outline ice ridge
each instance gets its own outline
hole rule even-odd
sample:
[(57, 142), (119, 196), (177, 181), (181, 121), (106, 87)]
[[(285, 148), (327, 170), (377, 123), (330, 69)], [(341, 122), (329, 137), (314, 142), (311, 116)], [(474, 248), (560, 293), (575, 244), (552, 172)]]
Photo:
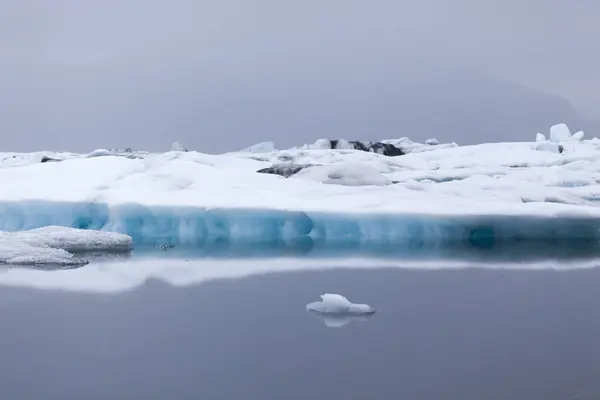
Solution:
[(26, 230), (55, 225), (83, 229), (91, 229), (122, 233), (130, 236), (136, 245), (162, 245), (166, 244), (200, 246), (226, 242), (244, 243), (258, 243), (269, 246), (293, 245), (299, 241), (313, 241), (327, 245), (391, 244), (417, 248), (435, 246), (453, 246), (457, 244), (488, 248), (501, 241), (557, 241), (578, 243), (582, 241), (600, 242), (600, 220), (566, 215), (550, 218), (522, 215), (454, 215), (382, 214), (368, 213), (358, 214), (346, 213), (237, 209), (218, 209), (166, 206), (147, 206), (136, 204), (110, 205), (99, 203), (74, 203), (43, 201), (16, 201), (12, 202), (0, 202), (0, 230), (9, 231)]

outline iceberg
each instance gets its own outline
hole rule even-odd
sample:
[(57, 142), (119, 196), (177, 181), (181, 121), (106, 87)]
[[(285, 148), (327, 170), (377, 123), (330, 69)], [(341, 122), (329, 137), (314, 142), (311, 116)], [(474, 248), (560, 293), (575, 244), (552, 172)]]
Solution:
[[(11, 232), (55, 226), (120, 233), (130, 236), (136, 245), (167, 245), (209, 247), (225, 243), (252, 244), (275, 248), (313, 246), (351, 248), (376, 244), (397, 248), (424, 249), (462, 246), (493, 247), (503, 242), (556, 241), (563, 243), (600, 242), (600, 140), (569, 140), (560, 145), (554, 142), (492, 143), (468, 146), (421, 144), (403, 138), (372, 143), (391, 143), (407, 154), (392, 157), (373, 151), (359, 151), (339, 140), (333, 150), (331, 141), (280, 151), (271, 151), (271, 146), (258, 146), (254, 152), (246, 151), (216, 155), (178, 151), (162, 153), (97, 151), (95, 155), (47, 152), (26, 154), (0, 153), (0, 231)], [(549, 146), (553, 143), (552, 151), (537, 151), (536, 146)], [(63, 161), (41, 163), (44, 156)], [(565, 130), (555, 127), (555, 137)], [(272, 174), (288, 175), (288, 180)]]
[(129, 236), (117, 233), (78, 229), (54, 226), (48, 226), (41, 228), (16, 232), (0, 232), (0, 263), (15, 265), (52, 264), (61, 265), (78, 265), (87, 264), (86, 260), (75, 256), (76, 253), (96, 251), (113, 252), (129, 251), (132, 247), (132, 240)]
[(569, 129), (566, 124), (562, 123), (552, 126), (550, 129), (550, 140), (557, 143), (565, 142), (571, 140), (571, 134)]
[(565, 145), (571, 142), (579, 143), (583, 140), (584, 134), (583, 130), (571, 135), (570, 131), (567, 125), (563, 123), (552, 126), (550, 129), (549, 139), (546, 139), (546, 136), (540, 133), (537, 133), (535, 149), (539, 151), (543, 151), (555, 153), (561, 153), (564, 151)]
[(313, 302), (306, 305), (306, 310), (322, 314), (351, 315), (366, 315), (373, 314), (376, 312), (374, 308), (366, 304), (355, 304), (351, 302), (344, 296), (337, 294), (329, 294), (327, 293), (320, 296), (322, 301), (318, 302)]

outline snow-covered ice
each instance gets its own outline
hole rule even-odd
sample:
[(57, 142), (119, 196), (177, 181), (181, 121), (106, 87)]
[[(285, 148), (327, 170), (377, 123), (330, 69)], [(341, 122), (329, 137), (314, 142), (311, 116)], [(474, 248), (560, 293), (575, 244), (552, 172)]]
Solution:
[(66, 227), (48, 226), (41, 228), (16, 232), (0, 232), (0, 263), (16, 265), (44, 264), (75, 265), (85, 264), (86, 260), (74, 256), (74, 253), (93, 251), (129, 251), (132, 247), (132, 240), (129, 236), (117, 233), (75, 229)]
[(306, 305), (307, 312), (309, 311), (326, 314), (358, 315), (375, 313), (375, 309), (366, 304), (356, 304), (351, 302), (345, 297), (339, 294), (331, 294), (327, 293), (320, 296), (322, 301), (317, 302), (313, 302)]
[[(332, 151), (331, 140), (279, 151), (269, 142), (241, 151), (217, 155), (178, 151), (155, 153), (127, 150), (103, 150), (85, 154), (43, 152), (27, 154), (0, 153), (0, 230), (17, 231), (53, 225), (118, 232), (131, 236), (135, 243), (198, 245), (227, 241), (257, 241), (268, 244), (295, 243), (308, 239), (327, 244), (342, 243), (353, 245), (368, 243), (419, 246), (465, 244), (487, 245), (497, 240), (600, 240), (600, 139), (583, 140), (582, 133), (568, 136), (566, 127), (554, 127), (549, 136), (562, 141), (541, 140), (517, 143), (493, 143), (460, 147), (453, 143), (419, 144), (405, 138), (380, 141), (399, 147), (406, 155), (391, 157), (374, 152), (354, 150), (340, 141)], [(307, 167), (287, 178), (257, 171), (283, 162)], [(59, 162), (40, 163), (43, 156), (64, 160)], [(555, 151), (538, 151), (551, 142)]]

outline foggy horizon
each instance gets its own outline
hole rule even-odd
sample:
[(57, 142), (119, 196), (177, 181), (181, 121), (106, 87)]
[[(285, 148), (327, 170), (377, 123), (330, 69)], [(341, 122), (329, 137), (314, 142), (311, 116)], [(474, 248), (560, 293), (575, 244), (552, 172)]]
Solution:
[(125, 4), (117, 1), (36, 0), (28, 2), (6, 0), (0, 22), (0, 129), (3, 139), (2, 151), (62, 150), (88, 152), (97, 148), (126, 147), (155, 151), (169, 150), (173, 141), (179, 141), (189, 149), (212, 153), (240, 149), (261, 141), (274, 141), (280, 149), (311, 142), (318, 138), (372, 140), (406, 136), (418, 142), (431, 137), (461, 144), (506, 141), (533, 141), (537, 132), (546, 133), (551, 125), (566, 122), (572, 131), (583, 129), (588, 137), (597, 135), (600, 126), (598, 64), (595, 17), (600, 10), (600, 4), (590, 1), (545, 0), (490, 2), (471, 0), (378, 1), (369, 3), (353, 1), (283, 3), (272, 0), (204, 2), (178, 0), (171, 2), (131, 0)]

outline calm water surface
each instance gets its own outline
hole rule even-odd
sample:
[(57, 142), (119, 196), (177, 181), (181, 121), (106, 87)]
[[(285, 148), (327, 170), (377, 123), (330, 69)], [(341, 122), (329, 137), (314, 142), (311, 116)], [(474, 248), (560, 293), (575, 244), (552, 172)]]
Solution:
[[(600, 399), (600, 268), (560, 272), (544, 271), (457, 270), (429, 271), (382, 269), (363, 271), (349, 270), (283, 273), (207, 282), (187, 287), (176, 287), (154, 280), (125, 293), (91, 294), (0, 287), (0, 399), (341, 399), (546, 399)], [(328, 327), (324, 320), (303, 310), (306, 303), (317, 300), (322, 292), (341, 293), (356, 302), (366, 302), (381, 311), (374, 317), (335, 328)]]

